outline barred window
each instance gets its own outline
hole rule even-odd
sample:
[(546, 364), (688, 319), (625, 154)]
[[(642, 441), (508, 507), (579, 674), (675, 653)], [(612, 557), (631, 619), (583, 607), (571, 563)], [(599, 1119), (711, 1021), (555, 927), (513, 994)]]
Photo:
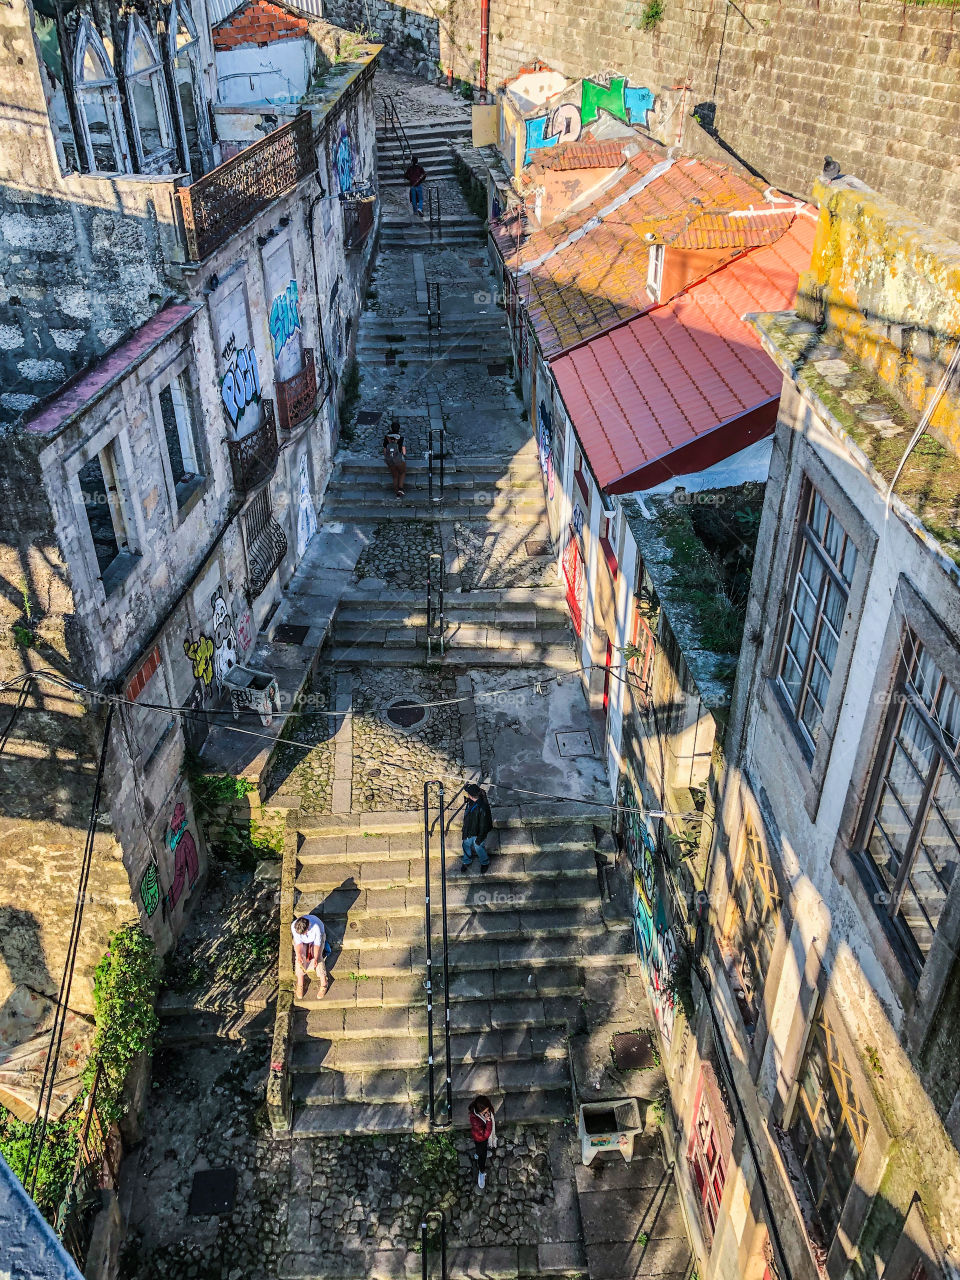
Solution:
[(817, 490), (810, 488), (805, 517), (798, 535), (799, 542), (795, 580), (793, 584), (789, 616), (779, 666), (779, 685), (795, 715), (801, 734), (811, 753), (815, 749), (839, 644), (840, 633), (857, 556), (854, 545)]
[(903, 943), (918, 976), (931, 946), (960, 858), (960, 768), (957, 751), (960, 740), (960, 698), (916, 636), (909, 631), (904, 642), (900, 677), (888, 716), (887, 731), (862, 843), (875, 888), (874, 900), (879, 912), (889, 920)]
[(821, 1007), (818, 1011), (799, 1075), (800, 1087), (790, 1133), (793, 1145), (802, 1166), (828, 1245), (834, 1238), (868, 1130), (868, 1121), (860, 1104), (833, 1030)]

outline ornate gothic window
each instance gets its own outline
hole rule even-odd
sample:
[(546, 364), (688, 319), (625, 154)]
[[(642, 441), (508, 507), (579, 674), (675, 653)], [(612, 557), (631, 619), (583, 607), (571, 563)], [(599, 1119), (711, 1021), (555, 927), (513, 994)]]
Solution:
[(116, 78), (104, 43), (88, 18), (83, 18), (79, 26), (74, 55), (74, 76), (78, 109), (83, 136), (82, 143), (89, 171), (107, 173), (128, 172), (130, 168), (124, 133)]
[(158, 51), (142, 19), (134, 16), (127, 29), (125, 68), (134, 134), (140, 168), (150, 171), (168, 167), (174, 141), (168, 100)]
[(171, 6), (169, 32), (170, 51), (176, 98), (174, 106), (191, 175), (195, 179), (201, 176), (209, 166), (210, 142), (206, 118), (206, 97), (202, 87), (201, 54), (197, 28), (185, 0), (175, 0)]

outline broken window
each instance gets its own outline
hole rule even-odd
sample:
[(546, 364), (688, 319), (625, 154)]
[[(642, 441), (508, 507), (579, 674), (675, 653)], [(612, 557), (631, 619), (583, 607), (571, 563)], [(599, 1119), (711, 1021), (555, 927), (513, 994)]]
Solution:
[(113, 440), (81, 469), (78, 476), (82, 498), (101, 580), (107, 595), (122, 580), (123, 572), (113, 572), (124, 553), (129, 551), (128, 524), (121, 482), (122, 473), (117, 442)]
[(129, 166), (116, 79), (105, 45), (89, 18), (81, 19), (74, 55), (74, 78), (87, 168), (93, 172), (113, 173), (129, 171)]
[(721, 1146), (719, 1129), (711, 1108), (707, 1090), (701, 1081), (699, 1102), (691, 1137), (689, 1159), (700, 1199), (702, 1212), (711, 1238), (716, 1229), (725, 1182), (726, 1171)]
[(200, 48), (197, 29), (189, 9), (184, 0), (175, 0), (170, 16), (170, 52), (176, 96), (175, 109), (179, 115), (179, 122), (191, 175), (195, 179), (203, 175), (207, 166), (207, 153), (209, 145), (205, 123), (205, 96), (201, 87)]
[(64, 172), (80, 169), (80, 162), (70, 114), (66, 90), (62, 53), (56, 22), (35, 9), (34, 14), (34, 33), (40, 54), (42, 75), (47, 104), (58, 152), (59, 161)]
[(158, 398), (161, 416), (178, 504), (182, 504), (195, 487), (193, 483), (200, 474), (193, 417), (188, 387), (182, 375), (173, 379), (159, 394)]
[(160, 167), (171, 158), (165, 154), (174, 147), (168, 100), (158, 51), (142, 19), (135, 16), (128, 24), (125, 69), (139, 164), (144, 169)]

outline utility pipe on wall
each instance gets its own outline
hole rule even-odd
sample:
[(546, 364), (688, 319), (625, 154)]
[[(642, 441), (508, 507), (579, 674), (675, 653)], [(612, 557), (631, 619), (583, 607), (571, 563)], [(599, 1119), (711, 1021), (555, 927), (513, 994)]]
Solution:
[(485, 93), (487, 89), (488, 55), (489, 39), (489, 6), (490, 0), (481, 0), (480, 19), (480, 56), (478, 78), (478, 88)]

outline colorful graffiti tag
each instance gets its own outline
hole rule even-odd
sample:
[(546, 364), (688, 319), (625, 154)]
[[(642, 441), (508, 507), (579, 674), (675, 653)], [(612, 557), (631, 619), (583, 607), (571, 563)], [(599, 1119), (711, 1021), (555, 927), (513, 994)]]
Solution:
[(547, 483), (548, 498), (552, 501), (555, 492), (553, 452), (553, 440), (552, 417), (543, 400), (540, 400), (537, 411), (539, 456), (541, 468)]
[(333, 161), (337, 174), (340, 193), (346, 193), (354, 187), (354, 157), (353, 146), (345, 124), (341, 124), (339, 136), (333, 146)]
[(213, 641), (206, 635), (202, 634), (192, 641), (189, 637), (184, 640), (184, 650), (192, 665), (194, 678), (201, 693), (201, 704), (206, 694), (210, 691), (214, 674), (214, 667), (213, 663), (214, 647)]
[(178, 801), (173, 811), (166, 838), (167, 845), (174, 854), (174, 876), (165, 900), (166, 905), (171, 911), (175, 908), (183, 894), (185, 885), (192, 890), (199, 876), (199, 860), (195, 841), (187, 825), (187, 817), (184, 804)]
[(304, 451), (299, 460), (299, 487), (297, 537), (297, 549), (298, 559), (303, 556), (310, 541), (317, 529), (317, 517), (310, 490), (307, 455)]
[[(646, 974), (654, 1013), (663, 1039), (669, 1045), (673, 1034), (676, 1012), (672, 983), (672, 977), (678, 954), (675, 934), (666, 914), (663, 896), (657, 893), (656, 847), (654, 838), (639, 812), (628, 812), (624, 834), (625, 847), (634, 871), (634, 927), (637, 952)], [(636, 803), (633, 793), (627, 791), (631, 809)]]
[(248, 608), (241, 616), (237, 624), (237, 639), (240, 651), (244, 653), (253, 645), (254, 639), (251, 615)]
[(260, 398), (260, 381), (256, 353), (253, 347), (236, 349), (222, 380), (220, 390), (222, 400), (231, 422), (235, 427), (249, 405)]
[(269, 328), (273, 345), (273, 355), (276, 360), (285, 346), (301, 328), (298, 301), (298, 288), (296, 280), (291, 279), (285, 290), (274, 298), (271, 305), (269, 320)]
[(536, 151), (580, 138), (585, 127), (597, 120), (601, 110), (626, 123), (646, 126), (648, 113), (655, 107), (655, 97), (651, 89), (630, 86), (625, 77), (612, 77), (608, 86), (596, 81), (586, 80), (582, 82), (581, 103), (561, 103), (552, 112), (526, 120), (524, 165), (529, 164)]
[(222, 588), (218, 587), (211, 599), (214, 632), (213, 641), (213, 666), (218, 688), (221, 692), (225, 677), (228, 671), (238, 663), (238, 638), (232, 615), (223, 596)]
[(141, 880), (139, 892), (142, 904), (148, 918), (153, 915), (160, 901), (160, 890), (156, 863), (151, 863), (147, 868)]

